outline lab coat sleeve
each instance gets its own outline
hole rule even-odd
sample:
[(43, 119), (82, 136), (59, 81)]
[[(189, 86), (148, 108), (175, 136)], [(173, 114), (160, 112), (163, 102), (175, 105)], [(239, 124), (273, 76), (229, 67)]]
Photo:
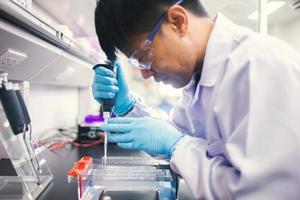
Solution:
[(161, 110), (156, 110), (151, 107), (148, 105), (142, 100), (138, 98), (133, 108), (126, 116), (127, 117), (131, 117), (135, 118), (140, 117), (150, 117), (162, 119), (169, 121), (172, 125), (180, 131), (185, 134), (194, 135), (194, 132), (191, 123), (192, 123), (189, 119), (186, 109), (184, 109), (184, 102), (187, 102), (180, 99), (177, 105), (173, 108), (172, 109), (169, 115), (165, 112)]
[(137, 99), (135, 104), (133, 108), (126, 116), (127, 117), (137, 118), (140, 117), (151, 117), (156, 118), (167, 119), (168, 117), (167, 113), (163, 112), (165, 111), (156, 110), (150, 106), (146, 104), (143, 100), (137, 97), (134, 97)]
[[(170, 111), (169, 118), (169, 122), (177, 129), (181, 132), (188, 135), (194, 136), (196, 135), (196, 131), (194, 127), (195, 127), (193, 123), (195, 123), (189, 116), (189, 114), (186, 108), (187, 106), (187, 102), (193, 98), (189, 97), (186, 97), (188, 96), (184, 94), (181, 99), (180, 98), (176, 106)], [(200, 128), (199, 123), (197, 127), (198, 128)], [(201, 131), (203, 134), (204, 136), (204, 132), (206, 131)], [(198, 132), (200, 132), (199, 129)]]
[(300, 199), (300, 182), (300, 120), (300, 66), (299, 57), (289, 50), (282, 51), (280, 44), (277, 49), (266, 49), (261, 51), (269, 52), (267, 56), (258, 50), (255, 59), (250, 58), (244, 59), (245, 54), (232, 55), (233, 57), (224, 68), (224, 78), (220, 83), (213, 108), (212, 124), (208, 126), (209, 134), (219, 135), (220, 140), (216, 147), (224, 149), (213, 155), (209, 150), (211, 144), (207, 144), (206, 140), (186, 136), (181, 139), (175, 147), (170, 163), (173, 170), (179, 174), (185, 181), (196, 199)]

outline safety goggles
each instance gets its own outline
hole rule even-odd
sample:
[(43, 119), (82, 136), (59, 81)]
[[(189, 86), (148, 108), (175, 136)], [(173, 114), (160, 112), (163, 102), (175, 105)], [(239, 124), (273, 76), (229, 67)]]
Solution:
[[(167, 13), (167, 11), (163, 13), (163, 14), (159, 19), (150, 32), (146, 40), (140, 47), (140, 48), (134, 51), (133, 52), (129, 57), (129, 63), (130, 63), (134, 66), (140, 69), (149, 70), (150, 70), (154, 59), (154, 49), (150, 47), (151, 43), (152, 43), (154, 38), (158, 32), (165, 19), (165, 17)], [(185, 0), (175, 0), (173, 5), (178, 5), (184, 1)]]

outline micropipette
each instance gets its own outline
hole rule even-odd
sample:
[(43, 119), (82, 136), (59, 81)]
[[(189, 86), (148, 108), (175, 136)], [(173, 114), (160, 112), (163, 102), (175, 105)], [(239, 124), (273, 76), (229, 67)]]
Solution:
[(29, 156), (31, 166), (33, 169), (33, 174), (37, 182), (37, 184), (41, 184), (41, 181), (37, 170), (40, 170), (39, 165), (40, 164), (36, 163), (36, 167), (32, 158), (36, 156), (32, 152), (30, 148), (31, 148), (28, 144), (26, 138), (27, 126), (24, 114), (15, 90), (14, 91), (13, 84), (7, 81), (7, 74), (2, 74), (1, 76), (0, 93), (0, 97), (3, 108), (11, 128), (14, 134), (14, 135), (18, 136), (23, 133), (23, 138), (26, 148), (26, 150)]
[[(105, 123), (107, 123), (108, 119), (111, 118), (111, 117), (115, 103), (115, 99), (114, 98), (112, 99), (105, 99), (103, 100), (101, 110), (103, 114), (104, 122)], [(93, 68), (94, 70), (98, 68), (99, 67), (103, 67), (110, 70), (114, 73), (115, 77), (117, 77), (117, 68), (113, 65), (112, 65), (111, 61), (107, 61), (106, 64), (98, 64)], [(108, 133), (106, 132), (104, 132), (104, 155), (102, 159), (103, 161), (103, 165), (105, 166), (107, 162), (107, 141)]]

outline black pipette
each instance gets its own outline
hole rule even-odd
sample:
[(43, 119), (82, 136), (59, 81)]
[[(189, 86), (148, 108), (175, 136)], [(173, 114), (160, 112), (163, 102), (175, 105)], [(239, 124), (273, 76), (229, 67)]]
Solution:
[[(111, 98), (113, 99), (104, 99), (100, 110), (100, 115), (102, 111), (104, 122), (107, 123), (107, 121), (111, 116), (114, 108), (115, 102), (115, 98)], [(93, 67), (94, 71), (95, 70), (100, 67), (103, 67), (107, 69), (112, 71), (115, 75), (116, 78), (117, 76), (117, 68), (109, 61), (105, 63), (107, 64), (98, 64)], [(108, 133), (104, 132), (104, 151), (103, 162), (104, 166), (106, 166), (107, 158), (107, 134)]]
[(18, 136), (18, 135), (23, 133), (23, 139), (28, 152), (30, 157), (30, 162), (32, 167), (34, 171), (34, 175), (38, 184), (42, 183), (41, 182), (37, 171), (33, 163), (32, 156), (31, 154), (25, 138), (25, 134), (27, 130), (27, 127), (25, 121), (24, 115), (19, 101), (15, 91), (13, 88), (13, 84), (8, 82), (7, 79), (7, 74), (2, 74), (2, 76), (0, 86), (0, 97), (3, 109), (5, 113), (11, 128), (14, 134), (14, 135)]
[[(25, 141), (27, 146), (34, 158), (38, 170), (41, 174), (41, 168), (35, 152), (32, 146), (32, 128), (30, 116), (26, 105), (23, 97), (20, 91), (20, 89), (19, 84), (13, 84), (14, 89), (17, 97), (20, 104), (21, 109), (23, 114), (26, 127), (26, 132), (24, 135)], [(29, 139), (27, 136), (27, 132), (29, 132)]]

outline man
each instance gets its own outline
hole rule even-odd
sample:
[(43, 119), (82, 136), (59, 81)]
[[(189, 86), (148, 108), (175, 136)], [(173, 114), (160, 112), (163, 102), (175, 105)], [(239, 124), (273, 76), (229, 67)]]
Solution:
[(143, 150), (151, 154), (163, 154), (171, 158), (170, 162), (172, 169), (184, 179), (196, 199), (300, 199), (300, 169), (300, 88), (300, 58), (296, 51), (278, 39), (255, 33), (245, 28), (235, 25), (219, 13), (213, 21), (208, 17), (206, 11), (198, 0), (144, 0), (102, 0), (98, 2), (95, 14), (95, 23), (100, 45), (110, 60), (116, 59), (115, 51), (119, 50), (127, 56), (132, 64), (140, 68), (142, 76), (146, 79), (153, 76), (156, 81), (170, 84), (176, 88), (184, 88), (184, 93), (180, 103), (172, 110), (169, 122), (148, 117), (150, 115), (146, 106), (130, 94), (120, 66), (114, 61), (118, 66), (119, 74), (116, 80), (111, 72), (103, 68), (97, 69), (93, 85), (93, 95), (101, 103), (102, 99), (116, 98), (115, 113), (121, 117), (111, 121), (102, 127), (104, 131), (116, 132), (110, 135), (109, 140), (124, 148)]

